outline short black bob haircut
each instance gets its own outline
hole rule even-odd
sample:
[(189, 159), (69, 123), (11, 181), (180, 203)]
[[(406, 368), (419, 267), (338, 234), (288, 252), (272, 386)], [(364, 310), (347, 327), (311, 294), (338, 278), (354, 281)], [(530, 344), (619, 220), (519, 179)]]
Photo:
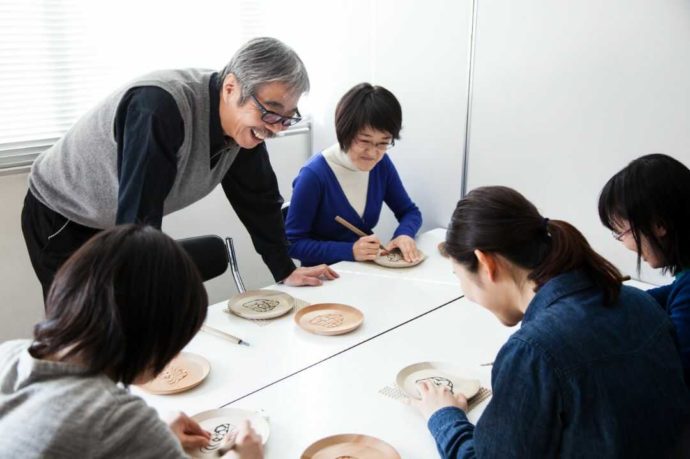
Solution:
[(207, 296), (195, 264), (176, 242), (152, 226), (121, 225), (97, 234), (72, 255), (57, 272), (46, 299), (47, 318), (34, 327), (34, 341), (29, 350), (36, 359), (63, 353), (62, 360), (72, 357), (78, 358), (91, 374), (105, 373), (116, 381), (128, 385), (147, 372), (160, 373), (171, 359), (180, 352), (198, 331), (206, 317), (208, 303)]
[[(627, 221), (636, 244), (637, 252), (637, 267), (639, 272), (641, 257), (641, 235), (646, 237), (654, 251), (663, 257), (663, 272), (669, 272), (675, 275), (684, 269), (690, 267), (690, 170), (680, 162), (669, 156), (657, 153), (643, 156), (634, 160), (609, 180), (600, 194), (598, 208), (601, 222), (612, 231), (620, 231), (621, 220)], [(662, 237), (657, 237), (654, 227), (663, 227), (667, 233)]]
[(390, 91), (380, 86), (374, 86), (368, 83), (360, 83), (352, 88), (341, 98), (336, 107), (335, 120), (336, 135), (342, 150), (347, 151), (350, 147), (354, 139), (361, 130), (367, 127), (390, 134), (394, 140), (398, 140), (402, 124), (402, 111), (400, 103)]

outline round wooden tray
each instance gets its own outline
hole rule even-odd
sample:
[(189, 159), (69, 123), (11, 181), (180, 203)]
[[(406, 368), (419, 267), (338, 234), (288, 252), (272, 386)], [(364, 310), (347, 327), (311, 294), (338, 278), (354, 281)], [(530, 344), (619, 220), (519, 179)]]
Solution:
[(294, 319), (297, 324), (303, 329), (312, 333), (323, 335), (338, 335), (347, 333), (354, 330), (360, 326), (364, 319), (363, 313), (357, 309), (351, 306), (335, 303), (319, 303), (303, 307), (295, 314)]
[(379, 255), (373, 262), (381, 266), (392, 268), (407, 268), (415, 266), (423, 262), (426, 258), (426, 256), (423, 252), (419, 251), (421, 255), (420, 259), (415, 262), (406, 262), (402, 256), (401, 252), (397, 249), (396, 249), (385, 255)]
[(360, 459), (400, 459), (401, 457), (397, 451), (389, 444), (377, 438), (371, 436), (359, 434), (341, 434), (323, 438), (310, 445), (301, 455), (301, 459), (332, 459), (342, 457), (350, 457)]
[(267, 442), (270, 432), (269, 424), (266, 418), (259, 413), (252, 411), (233, 408), (222, 408), (201, 412), (191, 417), (200, 424), (203, 429), (211, 433), (211, 441), (206, 447), (194, 449), (191, 453), (193, 458), (202, 458), (217, 457), (217, 451), (225, 442), (228, 435), (237, 429), (244, 420), (249, 420), (252, 427), (261, 437), (263, 445)]
[(201, 383), (208, 375), (210, 371), (210, 363), (203, 357), (196, 354), (186, 352), (182, 352), (170, 361), (163, 371), (155, 378), (148, 383), (138, 386), (150, 393), (160, 395), (168, 395), (183, 392), (192, 389)]
[(420, 399), (417, 383), (422, 380), (426, 380), (438, 386), (444, 385), (449, 387), (454, 394), (460, 393), (468, 399), (476, 395), (480, 387), (480, 382), (475, 379), (469, 379), (461, 377), (463, 371), (450, 364), (438, 362), (420, 362), (408, 366), (400, 370), (396, 377), (396, 384), (410, 397)]
[(286, 293), (274, 290), (251, 290), (235, 296), (228, 300), (228, 304), (227, 311), (231, 312), (241, 317), (254, 320), (257, 319), (272, 319), (286, 314), (292, 310), (295, 304), (294, 298)]

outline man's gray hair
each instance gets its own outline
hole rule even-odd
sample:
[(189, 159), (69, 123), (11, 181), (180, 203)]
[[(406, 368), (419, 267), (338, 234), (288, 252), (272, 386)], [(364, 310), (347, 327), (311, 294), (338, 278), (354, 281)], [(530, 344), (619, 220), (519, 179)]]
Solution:
[(240, 95), (239, 104), (244, 104), (251, 95), (255, 95), (257, 91), (262, 85), (275, 82), (284, 83), (289, 89), (297, 94), (301, 94), (308, 91), (310, 86), (309, 79), (305, 66), (295, 51), (279, 40), (269, 37), (260, 37), (249, 41), (239, 49), (221, 72), (219, 82), (221, 87), (227, 75), (234, 74), (240, 85)]

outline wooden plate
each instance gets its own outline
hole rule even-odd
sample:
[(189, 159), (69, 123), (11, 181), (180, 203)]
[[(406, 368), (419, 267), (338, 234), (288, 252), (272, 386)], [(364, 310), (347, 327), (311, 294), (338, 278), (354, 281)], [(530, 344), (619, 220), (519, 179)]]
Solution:
[(385, 255), (379, 255), (376, 259), (372, 260), (377, 264), (381, 266), (392, 268), (406, 268), (415, 266), (419, 264), (425, 260), (426, 256), (423, 252), (419, 251), (421, 255), (420, 259), (418, 261), (409, 263), (404, 260), (401, 253), (398, 249), (394, 249), (394, 250)]
[(468, 399), (476, 395), (480, 387), (480, 382), (475, 379), (467, 379), (461, 377), (462, 371), (449, 364), (438, 362), (422, 362), (407, 366), (400, 371), (396, 378), (396, 383), (408, 396), (419, 399), (420, 397), (416, 384), (422, 380), (427, 380), (438, 386), (444, 385), (450, 387), (452, 393), (456, 394), (460, 393)]
[(319, 303), (301, 308), (294, 316), (295, 322), (302, 328), (312, 333), (323, 335), (338, 335), (347, 333), (359, 327), (362, 323), (364, 319), (362, 312), (355, 308), (347, 305), (334, 303)]
[(203, 357), (196, 354), (186, 352), (182, 352), (174, 358), (156, 378), (140, 387), (150, 393), (160, 395), (166, 395), (173, 394), (189, 390), (198, 385), (207, 377), (210, 371), (210, 363)]
[(288, 294), (283, 292), (272, 290), (251, 290), (235, 296), (228, 300), (228, 307), (226, 311), (231, 312), (241, 317), (249, 319), (269, 319), (281, 316), (291, 311), (295, 303), (294, 298)]
[(323, 438), (310, 445), (301, 455), (301, 459), (323, 459), (346, 458), (369, 459), (400, 459), (401, 457), (397, 451), (389, 444), (377, 438), (371, 436), (358, 434), (341, 434)]
[(211, 438), (210, 443), (206, 447), (194, 449), (191, 453), (193, 458), (202, 458), (217, 457), (217, 451), (225, 442), (226, 436), (236, 430), (245, 419), (249, 420), (252, 427), (262, 438), (262, 443), (265, 444), (268, 439), (270, 432), (269, 424), (266, 418), (257, 412), (233, 408), (223, 408), (219, 409), (204, 411), (191, 417), (200, 424), (202, 428), (211, 433)]

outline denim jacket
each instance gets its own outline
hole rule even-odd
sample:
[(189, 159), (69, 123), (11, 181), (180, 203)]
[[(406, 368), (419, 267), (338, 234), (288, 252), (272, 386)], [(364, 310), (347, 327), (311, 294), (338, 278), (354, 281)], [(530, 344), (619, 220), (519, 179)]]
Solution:
[(602, 290), (595, 286), (584, 272), (574, 271), (553, 278), (542, 286), (528, 306), (520, 330), (513, 334), (500, 350), (493, 367), (492, 380), (493, 397), (476, 426), (472, 425), (462, 411), (453, 407), (442, 408), (432, 415), (428, 424), (442, 457), (523, 458), (663, 457), (676, 441), (682, 425), (690, 419), (690, 396), (683, 381), (682, 368), (669, 319), (647, 293), (624, 285), (615, 304), (604, 307)]

